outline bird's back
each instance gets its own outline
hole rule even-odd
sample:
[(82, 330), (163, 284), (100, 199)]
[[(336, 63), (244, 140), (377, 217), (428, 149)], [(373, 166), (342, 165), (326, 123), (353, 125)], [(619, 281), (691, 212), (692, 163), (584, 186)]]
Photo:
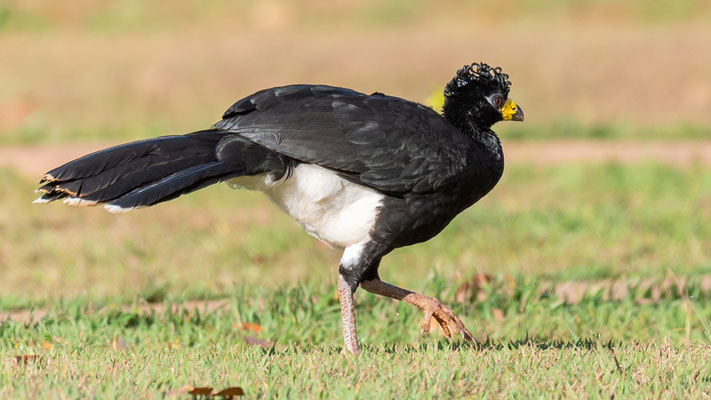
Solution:
[(393, 196), (401, 197), (411, 193), (430, 193), (444, 190), (456, 184), (457, 177), (467, 166), (468, 157), (473, 145), (472, 141), (433, 110), (417, 103), (379, 93), (368, 95), (347, 89), (316, 85), (293, 85), (264, 90), (237, 102), (226, 112), (223, 120), (214, 125), (215, 128), (239, 135), (271, 150), (300, 162), (315, 164), (334, 171), (344, 178)]

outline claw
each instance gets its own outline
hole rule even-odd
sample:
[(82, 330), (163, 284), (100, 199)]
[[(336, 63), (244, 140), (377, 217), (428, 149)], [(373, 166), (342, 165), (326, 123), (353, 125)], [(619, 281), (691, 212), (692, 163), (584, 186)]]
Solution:
[(456, 316), (452, 310), (445, 306), (437, 300), (433, 298), (426, 298), (426, 303), (420, 306), (424, 313), (424, 316), (421, 323), (421, 334), (423, 335), (429, 332), (432, 318), (436, 320), (442, 329), (445, 336), (451, 341), (453, 337), (452, 333), (461, 335), (463, 340), (475, 341), (474, 339), (461, 320)]

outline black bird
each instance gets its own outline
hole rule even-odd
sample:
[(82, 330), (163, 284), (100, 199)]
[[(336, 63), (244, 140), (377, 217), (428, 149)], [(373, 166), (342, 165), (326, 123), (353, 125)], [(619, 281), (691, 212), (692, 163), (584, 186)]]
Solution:
[(460, 68), (444, 90), (443, 116), (420, 104), (377, 92), (370, 95), (343, 88), (321, 85), (294, 85), (265, 89), (236, 102), (212, 128), (183, 135), (166, 136), (119, 145), (90, 154), (51, 170), (40, 180), (38, 203), (63, 199), (66, 204), (80, 206), (103, 204), (109, 212), (118, 213), (163, 202), (224, 180), (232, 186), (262, 191), (317, 239), (344, 251), (340, 262), (338, 284), (346, 350), (358, 354), (353, 295), (359, 286), (369, 292), (405, 301), (425, 312), (420, 328), (427, 333), (433, 316), (448, 337), (460, 333), (465, 340), (475, 340), (458, 317), (437, 300), (380, 281), (378, 271), (381, 258), (396, 248), (425, 241), (437, 235), (454, 217), (488, 193), (500, 179), (505, 164), (499, 138), (489, 127), (501, 120), (523, 121), (523, 110), (510, 99), (508, 75), (483, 63), (474, 63)]

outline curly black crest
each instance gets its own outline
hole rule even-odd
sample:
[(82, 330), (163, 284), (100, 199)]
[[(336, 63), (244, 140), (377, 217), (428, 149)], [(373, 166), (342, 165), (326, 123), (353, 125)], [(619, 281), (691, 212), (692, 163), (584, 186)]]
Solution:
[(445, 97), (449, 97), (459, 89), (473, 82), (484, 85), (489, 86), (493, 84), (498, 85), (504, 95), (508, 95), (511, 83), (507, 74), (503, 73), (500, 67), (493, 68), (483, 62), (479, 63), (476, 62), (465, 66), (458, 70), (455, 76), (446, 86), (444, 92)]

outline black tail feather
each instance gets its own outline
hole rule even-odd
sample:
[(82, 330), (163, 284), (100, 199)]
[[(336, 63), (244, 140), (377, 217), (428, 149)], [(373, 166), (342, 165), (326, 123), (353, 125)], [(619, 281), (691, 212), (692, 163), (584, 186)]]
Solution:
[(215, 145), (227, 134), (218, 130), (206, 130), (184, 135), (172, 135), (137, 141), (115, 146), (92, 153), (67, 163), (46, 173), (40, 183), (57, 182), (64, 182), (87, 178), (122, 165), (146, 158), (161, 159), (168, 159), (175, 154), (194, 155), (206, 155), (210, 154), (214, 157)]
[(143, 185), (193, 166), (214, 161), (214, 154), (187, 154), (177, 153), (173, 155), (164, 155), (160, 157), (148, 156), (132, 161), (83, 179), (58, 184), (57, 189), (65, 191), (73, 196), (78, 196), (93, 201), (102, 202), (113, 199)]
[(84, 156), (69, 162), (46, 173), (40, 183), (59, 181), (63, 182), (86, 178), (143, 157), (161, 146), (186, 140), (184, 136), (175, 135), (143, 140), (128, 143), (101, 150)]
[(63, 199), (69, 205), (91, 205), (107, 202), (115, 209), (132, 208), (151, 205), (168, 200), (228, 178), (239, 175), (244, 168), (242, 163), (224, 163), (218, 159), (216, 149), (219, 141), (232, 135), (219, 130), (212, 129), (184, 135), (167, 136), (124, 144), (98, 151), (67, 163), (48, 172), (39, 183), (43, 184), (37, 191), (43, 194), (35, 202), (43, 203)]
[(65, 164), (48, 172), (40, 182), (41, 186), (37, 191), (43, 193), (35, 202), (44, 203), (62, 199), (66, 204), (83, 206), (105, 203), (108, 211), (118, 212), (156, 204), (236, 176), (257, 174), (268, 171), (278, 179), (285, 174), (289, 167), (289, 160), (244, 138), (216, 129), (212, 129), (179, 136), (167, 136), (124, 144), (93, 153)]
[(194, 166), (172, 174), (149, 184), (144, 185), (108, 202), (106, 207), (109, 211), (118, 212), (138, 207), (150, 206), (165, 201), (173, 199), (188, 193), (229, 178), (240, 175), (240, 171), (235, 171), (233, 167), (226, 165), (219, 161), (214, 161), (209, 163)]

